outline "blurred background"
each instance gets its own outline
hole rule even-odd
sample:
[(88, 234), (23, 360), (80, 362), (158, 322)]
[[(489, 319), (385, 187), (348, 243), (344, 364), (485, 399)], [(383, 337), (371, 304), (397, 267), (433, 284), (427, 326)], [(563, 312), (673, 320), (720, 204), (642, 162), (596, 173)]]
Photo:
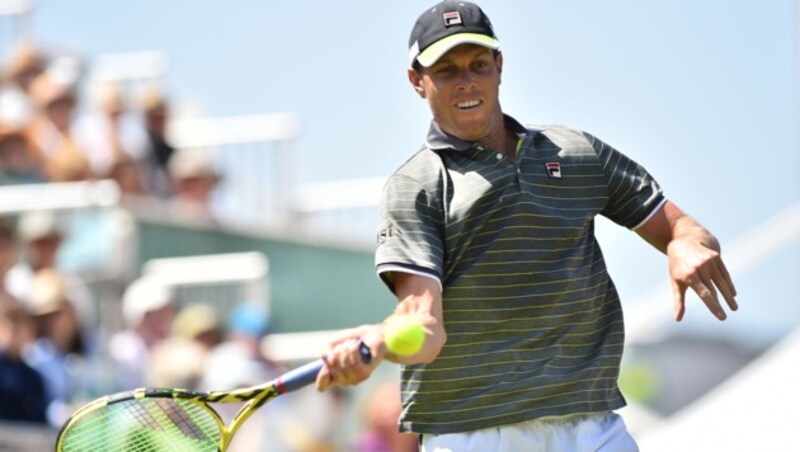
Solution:
[[(51, 447), (58, 427), (77, 405), (102, 394), (143, 385), (223, 389), (257, 383), (318, 355), (321, 343), (338, 329), (385, 318), (395, 303), (374, 274), (375, 208), (384, 179), (418, 149), (431, 117), (406, 81), (407, 39), (412, 23), (430, 1), (376, 2), (141, 1), (136, 2), (0, 0), (0, 329), (0, 391), (0, 450), (45, 450)], [(790, 426), (800, 355), (800, 203), (800, 2), (792, 0), (722, 2), (542, 1), (487, 0), (481, 3), (495, 25), (505, 56), (501, 101), (505, 110), (525, 124), (567, 124), (595, 134), (651, 170), (670, 198), (718, 235), (739, 293), (740, 311), (718, 323), (692, 294), (684, 322), (674, 323), (664, 257), (629, 232), (599, 218), (597, 228), (609, 268), (625, 304), (628, 343), (621, 381), (630, 405), (622, 413), (644, 450), (790, 450), (797, 447)], [(266, 406), (234, 445), (239, 450), (414, 450), (415, 438), (395, 435), (397, 369), (385, 363), (364, 386), (322, 394), (306, 390)]]

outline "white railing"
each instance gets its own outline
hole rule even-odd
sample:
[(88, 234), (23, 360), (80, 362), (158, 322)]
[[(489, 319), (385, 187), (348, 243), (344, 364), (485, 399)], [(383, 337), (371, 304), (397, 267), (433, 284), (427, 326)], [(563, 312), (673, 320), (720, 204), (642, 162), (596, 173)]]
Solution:
[[(293, 113), (281, 112), (225, 117), (197, 117), (182, 104), (172, 105), (173, 116), (169, 121), (168, 138), (177, 149), (211, 153), (223, 178), (214, 196), (214, 210), (228, 223), (246, 226), (279, 228), (315, 238), (332, 239), (359, 244), (372, 243), (378, 197), (384, 181), (380, 178), (317, 182), (299, 186), (296, 142), (301, 130), (300, 119)], [(127, 92), (135, 92), (143, 86), (162, 81), (168, 69), (168, 58), (160, 51), (141, 51), (102, 55), (91, 61), (90, 88), (100, 82), (111, 81), (121, 84)]]
[(0, 0), (0, 58), (4, 58), (8, 57), (7, 51), (11, 49), (21, 42), (32, 39), (32, 22), (33, 0)]
[(300, 130), (299, 120), (292, 113), (271, 113), (256, 115), (214, 118), (178, 118), (171, 122), (169, 137), (177, 149), (212, 152), (223, 178), (215, 202), (227, 220), (240, 224), (270, 226), (292, 226), (291, 195), (296, 186), (296, 167), (295, 142)]
[(202, 303), (210, 305), (221, 318), (225, 318), (232, 307), (239, 303), (256, 303), (261, 305), (269, 312), (269, 260), (264, 254), (257, 252), (244, 252), (152, 259), (144, 263), (142, 270), (142, 276), (153, 277), (175, 290), (178, 302), (183, 304)]
[(89, 181), (39, 184), (0, 186), (0, 215), (14, 215), (36, 210), (51, 210), (82, 209), (98, 207), (109, 207), (117, 204), (120, 199), (120, 188), (113, 180), (100, 180), (98, 181)]

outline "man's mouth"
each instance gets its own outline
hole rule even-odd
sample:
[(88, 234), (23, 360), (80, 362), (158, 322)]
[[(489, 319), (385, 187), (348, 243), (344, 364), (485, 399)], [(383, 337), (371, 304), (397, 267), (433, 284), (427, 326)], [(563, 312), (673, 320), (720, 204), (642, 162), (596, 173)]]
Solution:
[(467, 101), (458, 103), (456, 104), (457, 108), (461, 109), (462, 110), (466, 110), (474, 108), (478, 106), (482, 103), (480, 100), (470, 100), (472, 101)]

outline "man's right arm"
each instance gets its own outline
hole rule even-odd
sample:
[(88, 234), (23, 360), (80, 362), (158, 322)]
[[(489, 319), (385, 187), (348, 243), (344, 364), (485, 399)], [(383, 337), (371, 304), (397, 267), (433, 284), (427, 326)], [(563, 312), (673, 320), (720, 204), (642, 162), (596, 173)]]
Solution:
[(414, 316), (422, 324), (425, 331), (425, 343), (419, 352), (410, 356), (399, 356), (389, 351), (384, 358), (396, 363), (407, 364), (425, 363), (433, 361), (438, 355), (446, 341), (446, 331), (444, 326), (443, 315), (442, 296), (439, 282), (432, 278), (411, 273), (395, 272), (395, 291), (398, 301), (394, 314), (402, 314)]
[[(388, 351), (384, 343), (384, 323), (364, 325), (347, 330), (330, 342), (323, 354), (325, 365), (317, 377), (316, 386), (318, 390), (323, 391), (334, 385), (345, 386), (357, 385), (367, 379), (382, 359), (401, 364), (414, 364), (430, 362), (437, 357), (446, 340), (442, 311), (442, 299), (439, 283), (436, 279), (411, 273), (397, 272), (394, 274), (396, 294), (399, 300), (394, 313), (414, 316), (420, 321), (425, 331), (425, 340), (420, 351), (412, 356), (399, 356)], [(358, 344), (362, 340), (373, 352), (373, 360), (368, 364), (361, 362)]]

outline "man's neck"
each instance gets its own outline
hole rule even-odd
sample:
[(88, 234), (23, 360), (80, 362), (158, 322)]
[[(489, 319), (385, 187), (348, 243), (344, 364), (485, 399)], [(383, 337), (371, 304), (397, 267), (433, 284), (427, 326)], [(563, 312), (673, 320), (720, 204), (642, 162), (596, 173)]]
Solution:
[(497, 132), (491, 136), (484, 143), (483, 140), (480, 144), (496, 150), (502, 152), (505, 156), (513, 161), (516, 156), (516, 150), (518, 138), (511, 125), (506, 123), (505, 117), (501, 115), (499, 120), (500, 122), (500, 127), (496, 129)]

